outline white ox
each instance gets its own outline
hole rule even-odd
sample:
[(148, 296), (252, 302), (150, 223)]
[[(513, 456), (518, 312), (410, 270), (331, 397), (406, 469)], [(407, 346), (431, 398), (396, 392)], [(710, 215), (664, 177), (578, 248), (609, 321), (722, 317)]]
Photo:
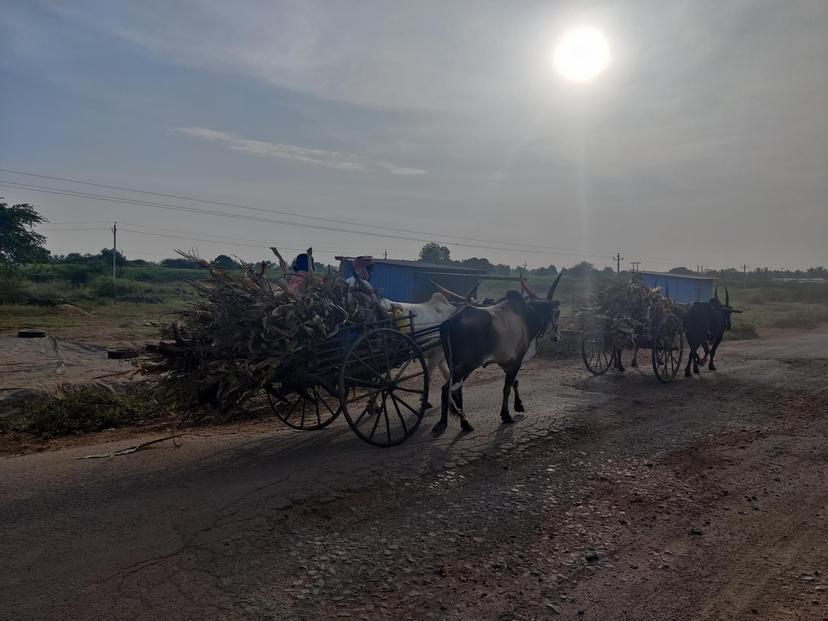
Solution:
[[(393, 315), (400, 330), (405, 333), (417, 332), (440, 325), (459, 310), (449, 302), (446, 296), (441, 293), (434, 293), (428, 301), (423, 303), (411, 303), (397, 302), (386, 299), (381, 300), (383, 307)], [(426, 359), (429, 379), (435, 368), (439, 368), (446, 381), (448, 381), (448, 372), (442, 346), (433, 346), (426, 349), (424, 355)], [(439, 334), (434, 334), (435, 339), (439, 341)]]

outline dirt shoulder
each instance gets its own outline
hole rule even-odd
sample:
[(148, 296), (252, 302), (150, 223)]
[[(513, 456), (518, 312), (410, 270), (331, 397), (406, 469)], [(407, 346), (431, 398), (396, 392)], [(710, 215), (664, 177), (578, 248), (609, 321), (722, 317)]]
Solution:
[[(576, 362), (532, 361), (520, 376), (527, 416), (513, 426), (498, 425), (499, 376), (490, 368), (467, 391), (467, 408), (476, 431), (459, 435), (456, 422), (439, 441), (423, 431), (399, 448), (380, 452), (365, 445), (337, 423), (318, 434), (297, 434), (259, 424), (189, 435), (181, 448), (159, 447), (114, 460), (77, 460), (90, 446), (0, 460), (0, 514), (9, 542), (0, 565), (0, 600), (15, 618), (183, 618), (552, 619), (828, 619), (828, 546), (823, 535), (828, 527), (827, 332), (726, 345), (718, 362), (720, 370), (662, 387), (646, 367), (623, 376), (588, 377)], [(98, 452), (127, 445), (124, 438), (93, 448)]]

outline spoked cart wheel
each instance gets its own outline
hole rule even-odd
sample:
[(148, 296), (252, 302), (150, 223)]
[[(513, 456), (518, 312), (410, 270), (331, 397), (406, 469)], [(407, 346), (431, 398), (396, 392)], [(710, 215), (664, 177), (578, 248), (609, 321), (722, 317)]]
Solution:
[(308, 431), (322, 429), (335, 420), (341, 411), (339, 395), (331, 392), (321, 384), (303, 387), (290, 387), (270, 386), (266, 388), (267, 396), (274, 414), (283, 422), (291, 428)]
[(426, 363), (420, 348), (414, 340), (395, 329), (379, 328), (365, 333), (356, 340), (348, 351), (339, 378), (341, 409), (352, 430), (363, 440), (378, 447), (388, 447), (398, 445), (410, 437), (420, 424), (427, 408), (429, 381)]
[(681, 320), (675, 314), (669, 314), (661, 322), (653, 339), (653, 344), (651, 352), (653, 370), (658, 380), (663, 383), (669, 383), (675, 378), (681, 366), (683, 355), (683, 332)]
[(596, 376), (605, 374), (612, 365), (614, 353), (610, 344), (601, 331), (592, 331), (584, 334), (581, 343), (581, 351), (583, 360), (587, 369)]

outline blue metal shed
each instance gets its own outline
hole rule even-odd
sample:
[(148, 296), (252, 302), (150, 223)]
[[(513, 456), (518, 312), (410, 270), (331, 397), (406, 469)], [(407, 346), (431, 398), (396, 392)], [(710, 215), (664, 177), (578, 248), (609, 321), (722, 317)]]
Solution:
[[(388, 299), (400, 302), (425, 302), (438, 290), (431, 284), (431, 280), (450, 290), (465, 295), (478, 281), (479, 276), (485, 273), (480, 270), (449, 265), (429, 263), (417, 261), (382, 259), (373, 259), (374, 266), (371, 284)], [(340, 262), (340, 273), (345, 279), (353, 275), (353, 257), (336, 257)]]
[(638, 276), (643, 283), (652, 288), (659, 287), (664, 296), (678, 303), (686, 304), (697, 301), (707, 301), (713, 297), (713, 285), (714, 281), (713, 277), (653, 272), (639, 272)]

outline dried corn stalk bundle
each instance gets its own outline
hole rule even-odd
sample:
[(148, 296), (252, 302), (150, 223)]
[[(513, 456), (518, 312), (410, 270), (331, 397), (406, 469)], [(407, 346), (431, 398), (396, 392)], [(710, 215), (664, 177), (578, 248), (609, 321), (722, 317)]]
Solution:
[(266, 278), (264, 265), (259, 269), (244, 263), (242, 272), (231, 272), (218, 269), (195, 256), (181, 253), (187, 258), (198, 262), (210, 271), (209, 279), (191, 284), (199, 299), (179, 316), (172, 339), (151, 347), (138, 363), (141, 373), (158, 376), (161, 391), (178, 407), (186, 411), (207, 407), (228, 410), (243, 403), (263, 387), (310, 360), (316, 343), (335, 334), (345, 326), (386, 318), (372, 291), (353, 289), (337, 274), (325, 279), (312, 274), (297, 288), (288, 286), (288, 268), (277, 250), (273, 249), (279, 260), (282, 276), (274, 281)]
[(682, 318), (684, 311), (683, 307), (666, 298), (656, 289), (651, 289), (638, 280), (612, 282), (594, 293), (592, 303), (587, 307), (582, 309), (578, 315), (580, 326), (583, 331), (598, 331), (604, 334), (615, 348), (621, 348), (632, 345), (637, 335), (653, 334), (666, 316), (672, 312)]

